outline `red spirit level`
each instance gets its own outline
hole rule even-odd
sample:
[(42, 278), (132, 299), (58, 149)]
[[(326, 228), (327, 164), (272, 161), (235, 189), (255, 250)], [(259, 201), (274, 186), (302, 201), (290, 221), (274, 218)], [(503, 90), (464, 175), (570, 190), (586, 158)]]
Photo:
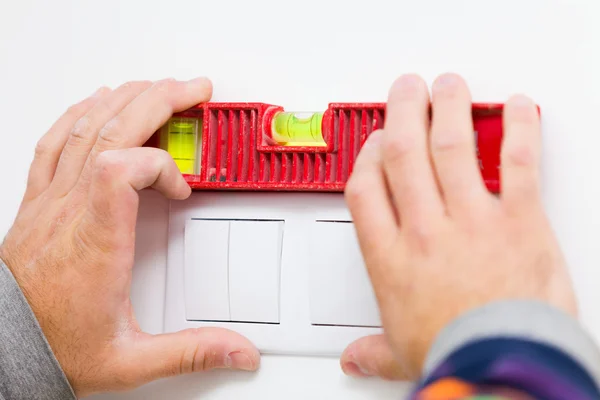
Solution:
[[(361, 147), (369, 135), (375, 130), (383, 127), (386, 103), (333, 103), (322, 113), (298, 113), (286, 112), (282, 107), (263, 103), (214, 103), (209, 102), (197, 106), (173, 116), (166, 125), (151, 138), (146, 145), (165, 149), (172, 155), (193, 190), (224, 190), (319, 191), (342, 192)], [(499, 192), (499, 170), (502, 135), (502, 104), (473, 104), (472, 112), (480, 169), (487, 188), (494, 193)]]

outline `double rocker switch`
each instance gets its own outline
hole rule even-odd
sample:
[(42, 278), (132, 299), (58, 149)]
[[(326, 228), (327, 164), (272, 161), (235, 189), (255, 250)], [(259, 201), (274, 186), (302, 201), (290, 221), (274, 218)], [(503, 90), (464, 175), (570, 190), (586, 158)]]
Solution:
[(279, 300), (281, 247), (284, 221), (191, 220), (186, 223), (185, 242), (185, 270), (186, 314), (188, 320), (279, 323)]
[[(193, 321), (209, 321), (280, 324), (280, 315), (281, 283), (282, 250), (285, 245), (284, 232), (285, 222), (278, 220), (227, 220), (193, 219), (187, 221), (185, 228), (185, 283), (186, 319)], [(293, 260), (286, 260), (285, 266), (309, 268), (308, 293), (311, 325), (361, 326), (377, 327), (381, 325), (375, 298), (355, 235), (353, 224), (348, 222), (314, 221), (305, 232), (306, 241), (302, 245), (306, 246), (308, 265), (296, 266)], [(293, 282), (304, 286), (305, 282)], [(290, 246), (299, 244), (290, 242)]]

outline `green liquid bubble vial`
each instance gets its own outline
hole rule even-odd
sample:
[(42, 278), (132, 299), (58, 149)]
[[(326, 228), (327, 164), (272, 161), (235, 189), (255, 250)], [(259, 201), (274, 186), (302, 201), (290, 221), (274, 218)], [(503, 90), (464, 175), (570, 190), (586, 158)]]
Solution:
[(198, 133), (201, 126), (201, 121), (194, 118), (171, 118), (165, 126), (161, 135), (161, 147), (165, 150), (172, 156), (182, 174), (198, 174), (199, 159), (197, 162), (198, 154), (198, 147), (200, 142)]
[(322, 124), (323, 112), (308, 113), (280, 112), (274, 116), (272, 124), (272, 137), (278, 144), (288, 146), (311, 146), (315, 147), (326, 146), (322, 133)]

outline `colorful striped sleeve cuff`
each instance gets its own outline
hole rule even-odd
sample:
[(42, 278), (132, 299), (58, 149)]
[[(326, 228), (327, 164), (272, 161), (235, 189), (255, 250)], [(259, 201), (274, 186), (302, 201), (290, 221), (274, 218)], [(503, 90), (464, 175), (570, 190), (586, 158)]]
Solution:
[(499, 399), (522, 400), (528, 399), (561, 400), (600, 400), (599, 382), (600, 372), (600, 354), (597, 347), (575, 319), (545, 304), (531, 301), (509, 301), (490, 304), (466, 314), (455, 321), (441, 333), (432, 347), (425, 366), (424, 377), (410, 398), (417, 400), (451, 400)]

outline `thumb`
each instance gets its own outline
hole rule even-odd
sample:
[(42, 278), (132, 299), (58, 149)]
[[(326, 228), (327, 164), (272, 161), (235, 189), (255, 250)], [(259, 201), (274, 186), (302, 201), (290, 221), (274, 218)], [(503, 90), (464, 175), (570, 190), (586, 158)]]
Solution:
[(136, 338), (134, 346), (128, 346), (124, 357), (128, 375), (133, 377), (134, 381), (145, 383), (158, 379), (190, 373), (223, 368), (250, 371), (254, 371), (258, 369), (260, 362), (260, 354), (248, 339), (232, 331), (219, 328), (200, 328), (196, 329), (187, 329), (179, 332), (155, 335), (141, 334)]
[(340, 362), (343, 372), (348, 375), (358, 377), (377, 376), (389, 380), (408, 380), (408, 376), (405, 372), (400, 363), (396, 360), (392, 350), (387, 341), (384, 335), (374, 335), (361, 338), (349, 345), (342, 354)]

